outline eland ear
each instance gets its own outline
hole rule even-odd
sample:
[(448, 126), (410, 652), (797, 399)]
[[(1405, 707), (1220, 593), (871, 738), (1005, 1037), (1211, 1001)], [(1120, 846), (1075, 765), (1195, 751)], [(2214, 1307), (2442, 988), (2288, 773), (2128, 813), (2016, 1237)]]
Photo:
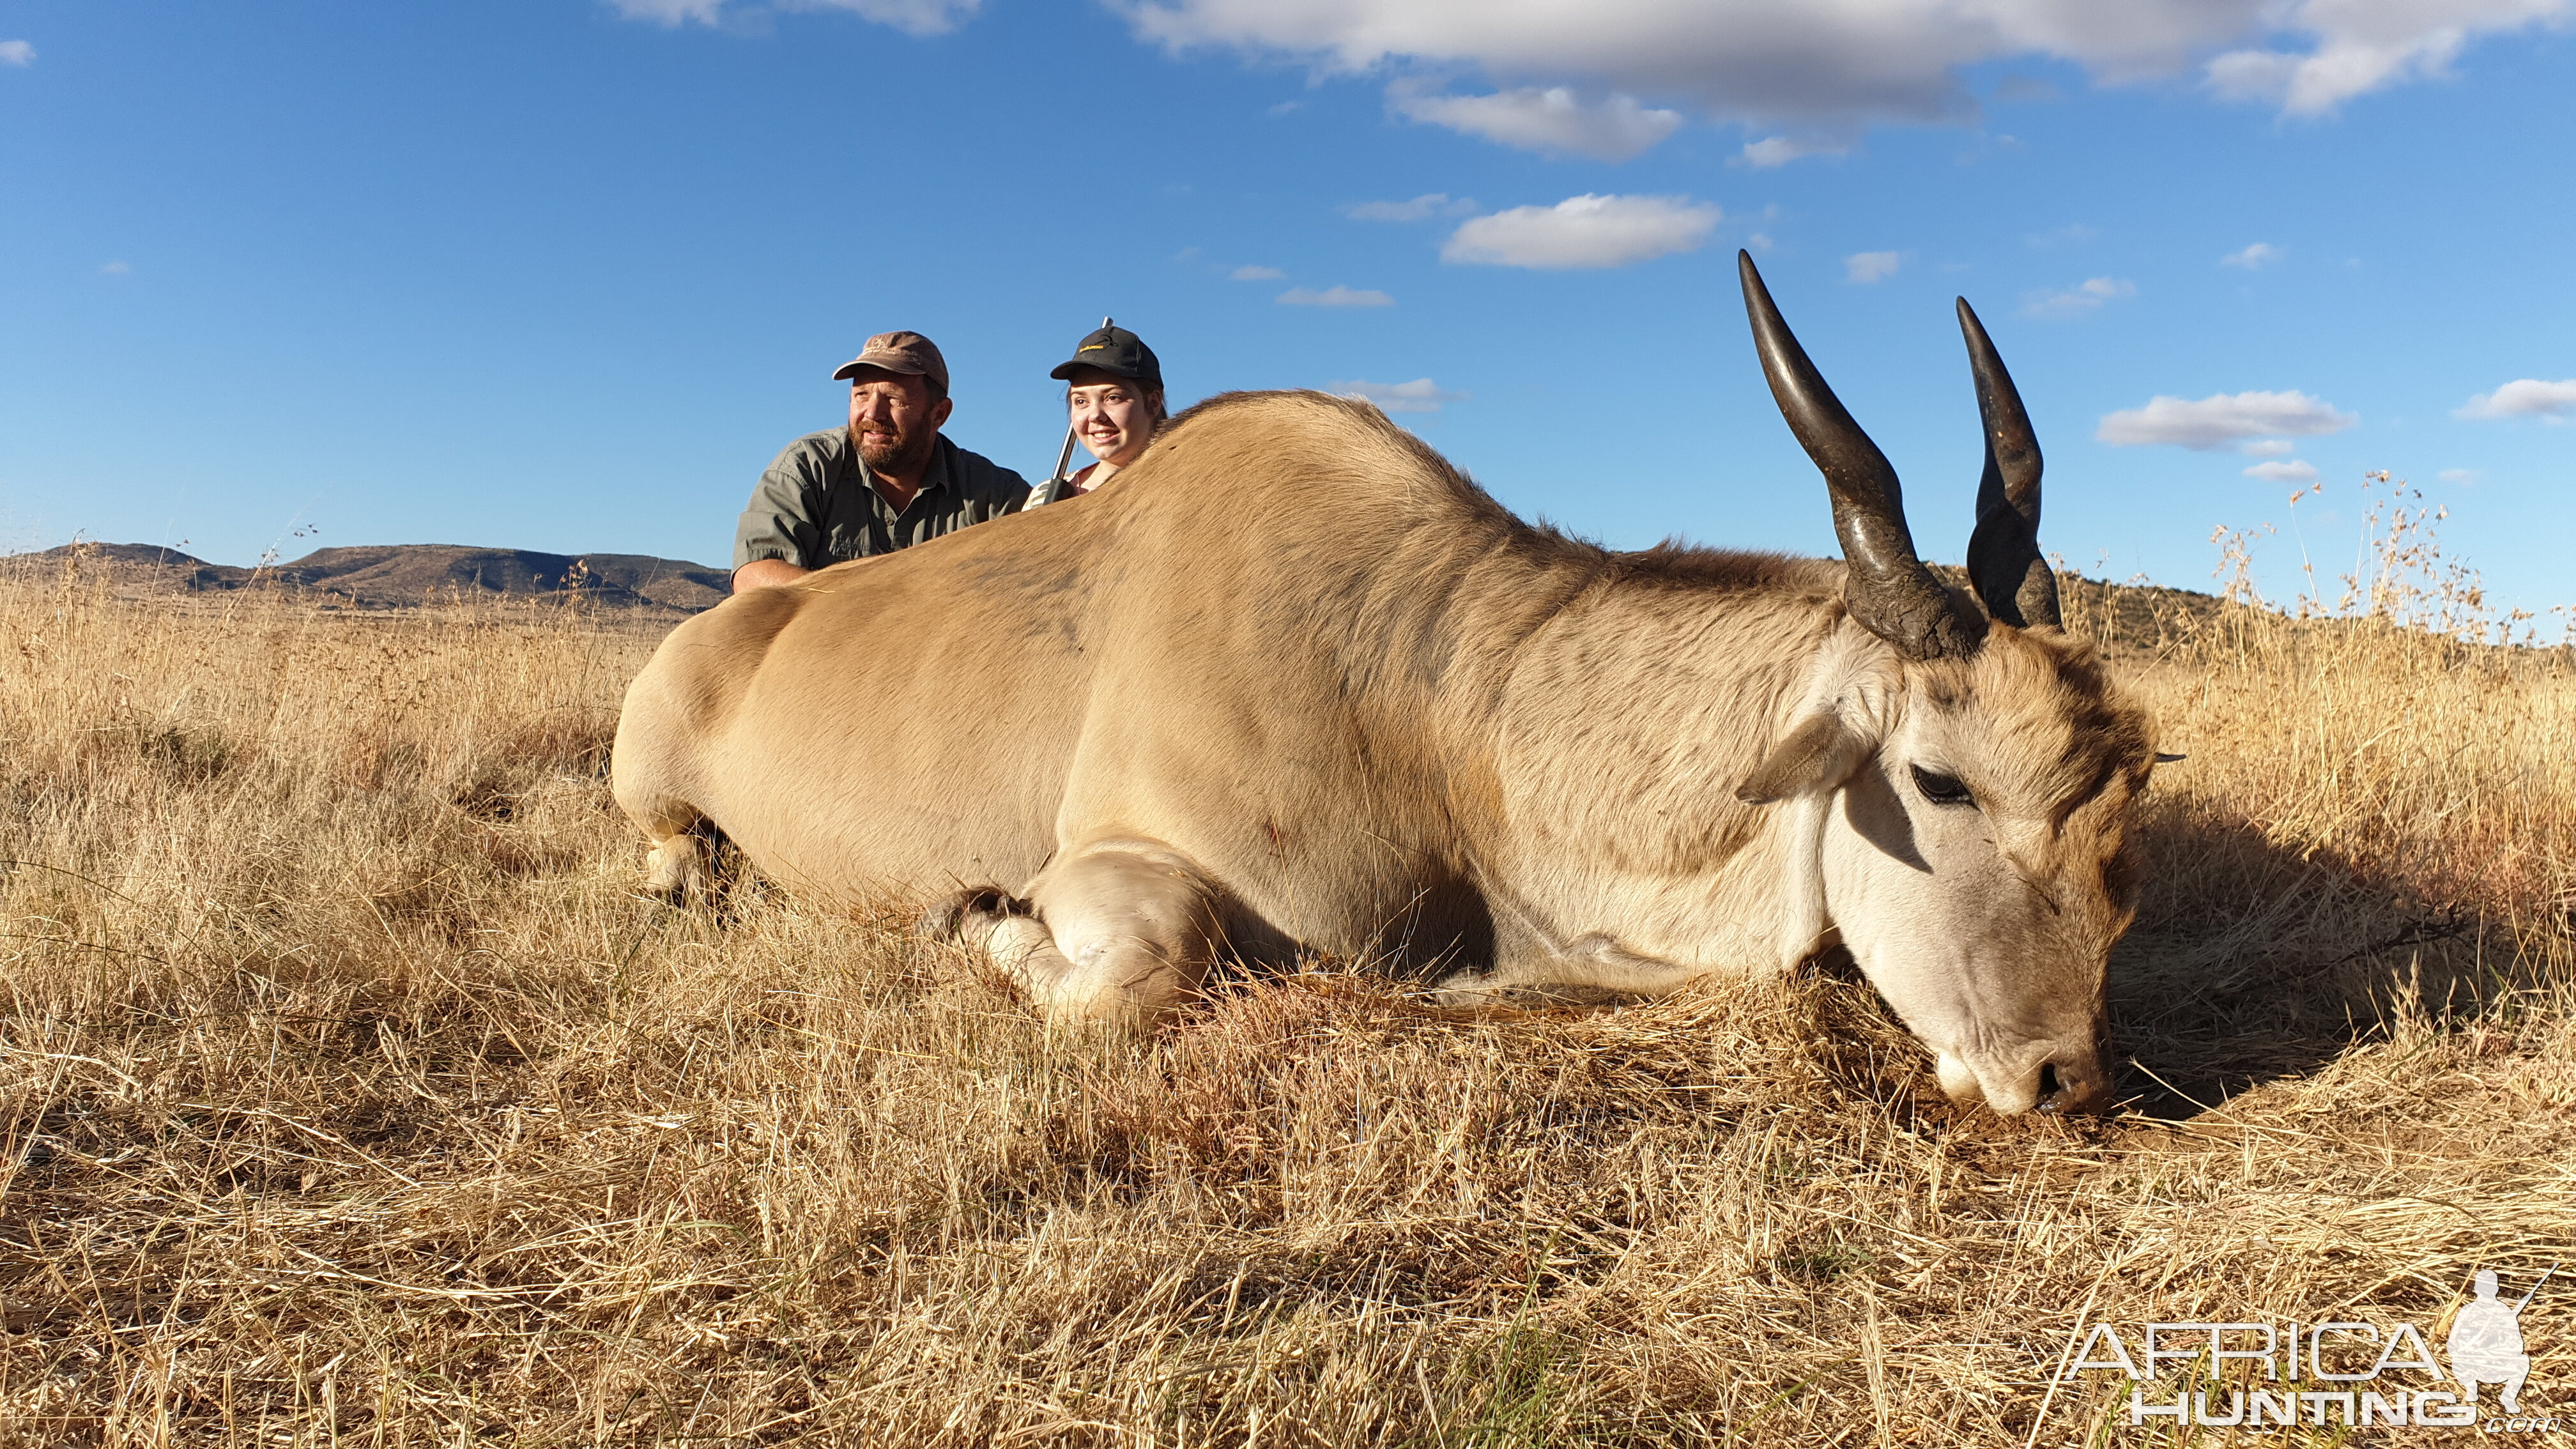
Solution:
[(1750, 777), (1736, 791), (1739, 801), (1759, 805), (1817, 793), (1840, 786), (1867, 755), (1868, 743), (1849, 729), (1837, 715), (1829, 712), (1809, 716), (1767, 752)]

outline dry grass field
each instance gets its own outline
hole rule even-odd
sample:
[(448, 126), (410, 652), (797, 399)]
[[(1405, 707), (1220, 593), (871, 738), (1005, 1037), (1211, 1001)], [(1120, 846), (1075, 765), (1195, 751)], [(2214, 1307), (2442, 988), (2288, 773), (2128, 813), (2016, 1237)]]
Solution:
[(2191, 613), (2095, 586), (2074, 595), (2187, 761), (2160, 771), (2143, 816), (2155, 883), (2113, 974), (2129, 1109), (2104, 1121), (2006, 1120), (1943, 1103), (1921, 1054), (1865, 988), (1838, 971), (1597, 1014), (1462, 1024), (1335, 962), (1287, 979), (1225, 981), (1175, 1030), (1127, 1049), (1057, 1045), (971, 960), (905, 939), (903, 903), (851, 920), (745, 881), (714, 909), (686, 913), (636, 898), (640, 856), (603, 779), (619, 693), (664, 624), (508, 603), (357, 614), (274, 593), (141, 597), (81, 567), (0, 585), (0, 1443), (1201, 1445), (2465, 1443), (2470, 1430), (2128, 1428), (2124, 1379), (2058, 1375), (2079, 1324), (2190, 1320), (2449, 1322), (2476, 1268), (2500, 1269), (2512, 1294), (2568, 1258), (2522, 1319), (2536, 1361), (2523, 1411), (2576, 1415), (2576, 669), (2565, 650), (2478, 648), (2425, 628), (2415, 595), (2353, 620), (2300, 622), (2242, 602)]

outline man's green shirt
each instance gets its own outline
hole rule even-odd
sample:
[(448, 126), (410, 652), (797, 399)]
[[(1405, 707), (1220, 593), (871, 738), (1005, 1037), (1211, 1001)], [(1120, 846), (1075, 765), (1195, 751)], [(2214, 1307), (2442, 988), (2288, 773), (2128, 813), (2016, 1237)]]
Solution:
[(886, 553), (1021, 509), (1031, 492), (1024, 478), (939, 436), (921, 488), (904, 508), (896, 511), (877, 489), (845, 426), (811, 433), (788, 445), (764, 473), (738, 523), (734, 568), (762, 559), (779, 559), (809, 570)]

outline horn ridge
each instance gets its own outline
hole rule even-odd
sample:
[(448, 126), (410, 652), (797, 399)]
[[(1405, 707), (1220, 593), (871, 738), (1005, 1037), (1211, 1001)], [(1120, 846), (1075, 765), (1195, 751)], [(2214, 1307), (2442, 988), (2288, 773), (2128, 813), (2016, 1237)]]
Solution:
[(1739, 250), (1739, 273), (1757, 350), (1773, 395), (1792, 431), (1826, 480), (1838, 539), (1847, 565), (1845, 603), (1856, 622), (1915, 659), (1967, 656), (1981, 643), (1984, 620), (1969, 618), (1919, 559), (1904, 517), (1899, 480), (1891, 464), (1835, 396), (1781, 317), (1748, 253)]
[(1957, 312), (1970, 357), (1985, 445), (1985, 463), (1978, 494), (1976, 522), (1968, 548), (1967, 567), (1975, 593), (1993, 618), (2016, 627), (2061, 626), (2057, 586), (2038, 544), (2043, 457), (2026, 409), (1997, 350), (1965, 297), (1957, 299)]

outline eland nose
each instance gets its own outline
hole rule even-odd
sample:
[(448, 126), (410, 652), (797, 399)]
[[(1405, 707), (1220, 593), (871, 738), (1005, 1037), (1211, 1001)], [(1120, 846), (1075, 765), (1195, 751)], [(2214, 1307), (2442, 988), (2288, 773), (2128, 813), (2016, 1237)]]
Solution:
[(2079, 1059), (2051, 1061), (2041, 1068), (2036, 1109), (2042, 1112), (2060, 1114), (2086, 1114), (2102, 1112), (2110, 1106), (2112, 1098), (2109, 1080), (2097, 1055)]

